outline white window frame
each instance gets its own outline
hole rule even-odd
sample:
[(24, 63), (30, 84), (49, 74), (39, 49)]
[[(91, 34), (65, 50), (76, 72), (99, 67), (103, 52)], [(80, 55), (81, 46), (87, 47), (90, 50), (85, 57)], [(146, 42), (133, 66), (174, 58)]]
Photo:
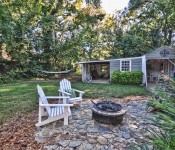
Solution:
[(126, 60), (128, 59), (124, 60), (126, 59), (122, 60), (120, 60), (120, 70), (121, 72), (125, 72), (126, 71), (122, 71), (122, 62), (126, 61), (129, 62), (129, 70), (127, 71), (131, 71), (131, 60)]

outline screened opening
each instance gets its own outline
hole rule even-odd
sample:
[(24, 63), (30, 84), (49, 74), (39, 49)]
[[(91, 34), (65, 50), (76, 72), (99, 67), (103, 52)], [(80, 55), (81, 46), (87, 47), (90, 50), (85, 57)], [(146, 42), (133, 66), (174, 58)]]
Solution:
[(92, 80), (109, 80), (110, 76), (110, 69), (109, 64), (110, 66), (109, 62), (95, 62), (93, 63), (89, 63), (85, 66), (87, 66), (86, 69), (86, 75), (87, 75), (91, 76)]

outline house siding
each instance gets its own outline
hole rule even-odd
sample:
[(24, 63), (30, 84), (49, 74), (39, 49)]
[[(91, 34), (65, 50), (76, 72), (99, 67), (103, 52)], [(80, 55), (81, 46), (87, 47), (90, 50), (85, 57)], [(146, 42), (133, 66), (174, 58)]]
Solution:
[(142, 58), (138, 58), (140, 59), (132, 59), (131, 62), (131, 71), (142, 71)]
[[(175, 57), (175, 49), (170, 48), (166, 46), (162, 46), (164, 47), (161, 47), (154, 51), (145, 55), (146, 57), (146, 59), (174, 59)], [(161, 51), (164, 50), (164, 49), (168, 51), (169, 53), (166, 57), (162, 57), (160, 54)]]
[(110, 79), (111, 77), (113, 72), (116, 71), (120, 71), (120, 60), (115, 60), (117, 61), (111, 61), (110, 64)]
[[(136, 59), (132, 59), (131, 62), (131, 71), (142, 71), (142, 58), (138, 58)], [(120, 60), (115, 60), (117, 61), (111, 61), (110, 64), (110, 74), (111, 74), (115, 71), (120, 71)], [(124, 60), (126, 59), (121, 59)], [(127, 60), (129, 60), (128, 58)]]

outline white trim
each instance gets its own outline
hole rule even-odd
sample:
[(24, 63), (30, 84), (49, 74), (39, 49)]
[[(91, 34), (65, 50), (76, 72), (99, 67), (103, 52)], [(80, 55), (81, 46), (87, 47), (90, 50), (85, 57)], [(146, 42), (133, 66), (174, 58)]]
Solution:
[(142, 83), (145, 83), (147, 87), (147, 76), (146, 63), (146, 56), (144, 56), (146, 55), (142, 56), (142, 69), (143, 75), (143, 79)]
[[(148, 60), (158, 59), (159, 60), (163, 60), (174, 59), (172, 58), (166, 58), (168, 57), (163, 58), (159, 58), (153, 57), (155, 58), (146, 58), (146, 62)], [(145, 56), (145, 55), (144, 54), (144, 56)]]
[(88, 61), (82, 62), (78, 62), (79, 64), (92, 63), (97, 63), (100, 62), (98, 63), (102, 62), (100, 63), (106, 62), (110, 62), (112, 60), (99, 60), (95, 61)]
[(124, 61), (128, 61), (129, 63), (129, 71), (131, 71), (131, 60), (127, 60), (123, 59), (124, 60), (120, 60), (120, 70), (121, 72), (125, 72), (126, 71), (122, 71), (122, 62)]
[(101, 60), (91, 61), (79, 62), (79, 64), (89, 63), (93, 63), (100, 62), (98, 63), (102, 62), (101, 63), (105, 62), (109, 62), (119, 60), (126, 60), (130, 59), (128, 60), (137, 59), (142, 59), (142, 57), (131, 57), (129, 58), (123, 58), (115, 59), (105, 60)]
[(116, 59), (112, 59), (109, 61), (122, 60), (128, 60), (129, 58), (129, 60), (143, 58), (141, 57), (130, 57), (128, 58), (122, 58)]

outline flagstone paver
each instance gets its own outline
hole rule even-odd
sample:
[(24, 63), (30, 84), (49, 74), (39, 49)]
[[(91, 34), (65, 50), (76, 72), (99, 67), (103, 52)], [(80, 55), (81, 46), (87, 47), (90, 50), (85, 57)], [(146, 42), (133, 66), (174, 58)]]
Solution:
[(146, 107), (148, 100), (133, 101), (125, 102), (117, 102), (122, 105), (123, 109), (128, 110), (124, 117), (123, 122), (120, 124), (115, 126), (106, 124), (102, 124), (92, 119), (92, 115), (91, 108), (93, 104), (90, 100), (86, 100), (81, 103), (80, 107), (72, 107), (72, 116), (69, 117), (69, 126), (63, 126), (63, 121), (59, 120), (56, 124), (52, 123), (37, 130), (35, 136), (36, 141), (45, 143), (45, 149), (50, 149), (54, 147), (57, 149), (73, 149), (75, 148), (80, 150), (83, 149), (103, 150), (108, 149), (108, 150), (113, 149), (126, 149), (127, 146), (132, 143), (139, 143), (145, 141), (148, 137), (149, 133), (147, 131), (148, 126), (154, 122), (146, 119), (154, 116), (150, 113), (148, 113)]

